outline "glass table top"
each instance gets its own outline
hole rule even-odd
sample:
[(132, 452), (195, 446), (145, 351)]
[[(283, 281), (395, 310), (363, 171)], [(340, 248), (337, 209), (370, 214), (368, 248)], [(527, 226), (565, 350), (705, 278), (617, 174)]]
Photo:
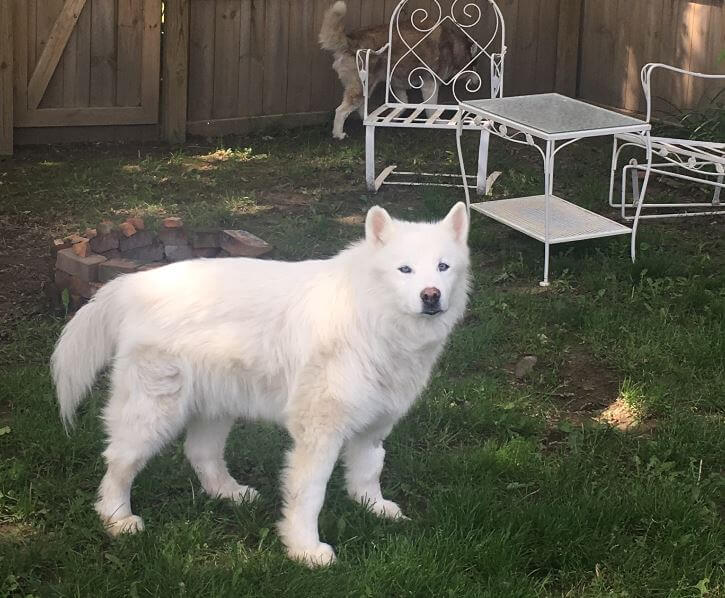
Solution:
[(649, 126), (644, 121), (555, 93), (465, 101), (461, 103), (462, 108), (489, 115), (493, 118), (499, 117), (550, 135), (572, 133), (582, 131), (624, 127)]

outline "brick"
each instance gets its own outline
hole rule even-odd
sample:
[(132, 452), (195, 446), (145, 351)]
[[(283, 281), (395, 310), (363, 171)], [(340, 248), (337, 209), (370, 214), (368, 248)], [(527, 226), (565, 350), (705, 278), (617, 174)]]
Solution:
[(126, 222), (130, 223), (136, 230), (144, 230), (145, 228), (145, 223), (143, 219), (139, 217), (131, 217), (126, 220)]
[(183, 220), (178, 217), (166, 217), (162, 222), (163, 228), (171, 229), (178, 228), (183, 228)]
[(86, 257), (92, 253), (90, 249), (89, 242), (88, 238), (73, 244), (72, 249), (76, 255), (82, 257)]
[(129, 259), (118, 258), (108, 260), (102, 264), (99, 265), (98, 272), (98, 280), (101, 282), (107, 282), (119, 275), (135, 272), (141, 264), (137, 261)]
[(114, 233), (114, 224), (108, 220), (104, 220), (97, 224), (96, 230), (98, 235), (108, 235)]
[(164, 252), (167, 259), (171, 262), (182, 261), (182, 260), (191, 259), (193, 256), (191, 248), (188, 244), (182, 245), (164, 245)]
[(220, 242), (221, 248), (228, 252), (231, 256), (242, 257), (256, 257), (265, 254), (272, 250), (271, 246), (263, 240), (246, 231), (240, 230), (222, 230), (220, 237)]
[(129, 222), (125, 222), (119, 225), (119, 229), (124, 237), (130, 237), (136, 234), (137, 230), (134, 225)]
[(91, 254), (86, 257), (81, 257), (75, 254), (72, 248), (62, 250), (57, 253), (56, 264), (56, 268), (81, 279), (88, 282), (97, 280), (98, 265), (106, 261), (106, 257), (95, 254)]
[(136, 248), (125, 251), (122, 251), (122, 257), (128, 259), (136, 260), (143, 263), (153, 262), (162, 260), (164, 257), (164, 246), (159, 243), (155, 244)]
[(51, 257), (55, 258), (58, 251), (65, 249), (70, 248), (72, 244), (68, 241), (61, 239), (53, 239), (50, 246), (51, 252)]
[(83, 236), (89, 239), (93, 238), (97, 236), (97, 230), (93, 228), (87, 228), (85, 231)]
[(154, 235), (148, 231), (140, 231), (129, 237), (121, 237), (119, 240), (119, 245), (118, 247), (122, 253), (135, 249), (152, 245), (154, 241)]
[(222, 249), (218, 251), (217, 257), (222, 258), (227, 257), (231, 257), (231, 254), (227, 251), (223, 249)]
[(119, 241), (118, 234), (114, 231), (107, 233), (101, 233), (100, 224), (98, 229), (97, 227), (98, 234), (90, 240), (90, 247), (93, 252), (98, 254), (107, 252), (111, 250), (118, 249), (119, 245)]
[(205, 248), (220, 248), (220, 234), (218, 230), (199, 230), (192, 233), (191, 238), (192, 247), (196, 249)]
[(184, 245), (188, 243), (187, 235), (182, 227), (177, 229), (161, 229), (158, 233), (158, 238), (162, 243), (170, 245)]
[(192, 249), (192, 255), (196, 258), (212, 258), (217, 257), (218, 253), (219, 253), (219, 249), (212, 247), (207, 247), (205, 248), (196, 248)]
[(57, 287), (61, 289), (70, 288), (70, 283), (71, 275), (61, 270), (56, 269), (54, 272), (54, 282)]

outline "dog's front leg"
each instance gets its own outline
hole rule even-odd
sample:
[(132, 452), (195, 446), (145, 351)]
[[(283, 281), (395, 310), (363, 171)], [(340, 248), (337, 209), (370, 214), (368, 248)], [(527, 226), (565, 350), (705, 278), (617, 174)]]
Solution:
[(378, 516), (392, 519), (405, 518), (399, 506), (394, 502), (383, 498), (380, 483), (380, 477), (384, 462), (385, 451), (382, 444), (384, 439), (390, 432), (392, 428), (392, 424), (367, 431), (354, 436), (346, 442), (344, 452), (344, 459), (346, 470), (346, 481), (348, 493), (352, 499), (362, 504), (371, 511)]
[(342, 443), (337, 430), (321, 429), (313, 425), (309, 425), (300, 431), (291, 430), (294, 445), (287, 457), (287, 465), (283, 475), (283, 518), (278, 527), (280, 535), (290, 557), (311, 566), (329, 565), (335, 561), (335, 553), (330, 545), (320, 542), (318, 528), (318, 517), (324, 501), (326, 486), (338, 456)]

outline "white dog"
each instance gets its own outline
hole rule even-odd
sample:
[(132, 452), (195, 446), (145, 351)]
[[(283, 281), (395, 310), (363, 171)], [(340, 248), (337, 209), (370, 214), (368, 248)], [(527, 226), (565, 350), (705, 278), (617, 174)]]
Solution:
[(365, 238), (330, 259), (294, 263), (238, 258), (187, 261), (118, 278), (107, 284), (65, 327), (52, 357), (52, 371), (64, 422), (71, 425), (76, 409), (103, 366), (112, 361), (112, 391), (103, 416), (108, 437), (106, 474), (101, 482), (96, 510), (112, 535), (143, 530), (143, 521), (131, 512), (130, 491), (135, 476), (162, 447), (186, 428), (185, 452), (207, 494), (239, 501), (254, 499), (257, 491), (232, 479), (223, 457), (226, 438), (236, 418), (269, 420), (285, 426), (294, 441), (283, 474), (284, 513), (278, 529), (290, 557), (314, 566), (335, 561), (333, 549), (318, 538), (318, 520), (329, 476), (341, 451), (344, 457), (348, 493), (378, 515), (390, 518), (403, 517), (398, 505), (382, 497), (379, 480), (384, 458), (383, 440), (422, 391), (451, 330), (464, 313), (469, 283), (468, 217), (465, 205), (459, 202), (439, 224), (394, 221), (380, 206), (368, 210)]

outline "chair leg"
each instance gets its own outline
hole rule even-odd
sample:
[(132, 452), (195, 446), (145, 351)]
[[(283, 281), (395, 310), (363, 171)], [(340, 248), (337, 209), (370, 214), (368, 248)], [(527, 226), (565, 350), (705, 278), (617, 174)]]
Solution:
[(372, 192), (376, 192), (375, 183), (375, 162), (374, 143), (375, 127), (370, 125), (366, 125), (365, 161), (366, 169), (366, 183), (368, 191)]
[(715, 188), (712, 201), (712, 206), (720, 206), (721, 202), (720, 201), (720, 196), (723, 182), (725, 178), (725, 176), (721, 175), (717, 177), (717, 185)]
[(490, 133), (486, 128), (481, 131), (479, 146), (478, 159), (477, 183), (476, 188), (478, 197), (486, 194), (487, 178), (487, 169)]

